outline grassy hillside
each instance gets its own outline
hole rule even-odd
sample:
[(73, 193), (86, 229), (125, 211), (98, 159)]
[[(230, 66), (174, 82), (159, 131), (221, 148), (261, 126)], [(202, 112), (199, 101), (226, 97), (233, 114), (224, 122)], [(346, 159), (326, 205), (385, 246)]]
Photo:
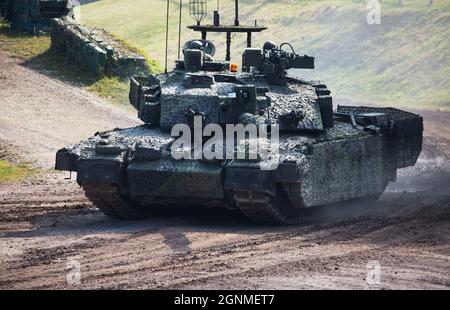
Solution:
[[(432, 6), (428, 7), (428, 0), (405, 0), (403, 6), (398, 6), (398, 0), (382, 0), (381, 25), (369, 25), (366, 21), (367, 12), (366, 1), (349, 0), (345, 1), (293, 0), (280, 1), (258, 0), (241, 0), (241, 22), (251, 24), (256, 18), (259, 23), (270, 27), (268, 31), (255, 37), (254, 44), (260, 45), (267, 40), (293, 42), (299, 52), (317, 56), (315, 71), (300, 71), (304, 77), (325, 80), (334, 91), (335, 98), (364, 101), (385, 105), (450, 110), (450, 13), (450, 0), (435, 0)], [(83, 6), (81, 10), (82, 22), (102, 27), (120, 36), (149, 53), (162, 63), (164, 58), (165, 0), (101, 0)], [(169, 54), (172, 62), (177, 53), (177, 31), (178, 1), (171, 1), (170, 41)], [(220, 0), (222, 21), (233, 23), (233, 0)], [(245, 36), (237, 36), (234, 40), (234, 61), (239, 62), (241, 49), (245, 43)], [(188, 13), (188, 1), (185, 0), (183, 26), (193, 23)], [(183, 27), (183, 42), (198, 35)], [(208, 22), (216, 5), (216, 0), (210, 0)], [(210, 36), (216, 43), (225, 39), (219, 35)], [(220, 58), (224, 55), (223, 44), (218, 44)]]

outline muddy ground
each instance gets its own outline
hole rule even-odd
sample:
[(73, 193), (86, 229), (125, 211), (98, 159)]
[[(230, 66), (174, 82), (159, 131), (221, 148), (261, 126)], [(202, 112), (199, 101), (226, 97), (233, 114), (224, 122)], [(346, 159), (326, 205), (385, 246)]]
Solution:
[[(402, 170), (397, 183), (391, 185), (375, 206), (347, 204), (332, 208), (322, 208), (307, 217), (302, 225), (291, 227), (260, 227), (250, 224), (238, 213), (209, 209), (172, 208), (161, 212), (151, 219), (134, 222), (109, 220), (87, 201), (74, 181), (63, 179), (68, 175), (47, 172), (24, 182), (0, 185), (0, 289), (83, 289), (98, 288), (131, 289), (173, 288), (250, 289), (381, 289), (450, 289), (450, 113), (425, 112), (426, 132), (424, 151), (416, 167)], [(99, 130), (133, 125), (139, 123), (134, 116), (110, 106), (80, 88), (50, 78), (23, 65), (16, 59), (0, 51), (0, 137), (3, 148), (11, 148), (46, 171), (52, 167), (55, 151), (66, 144), (80, 140)], [(367, 283), (367, 276), (373, 274), (373, 261), (381, 266), (380, 282)]]

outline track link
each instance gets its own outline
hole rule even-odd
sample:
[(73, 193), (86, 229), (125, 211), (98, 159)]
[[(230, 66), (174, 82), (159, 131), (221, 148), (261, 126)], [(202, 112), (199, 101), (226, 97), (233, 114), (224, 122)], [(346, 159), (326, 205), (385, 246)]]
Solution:
[(240, 211), (248, 218), (252, 221), (258, 224), (283, 225), (295, 225), (301, 222), (300, 216), (296, 216), (290, 217), (283, 215), (279, 207), (279, 201), (277, 197), (273, 197), (268, 194), (263, 192), (247, 191), (235, 191), (233, 196)]
[(142, 218), (143, 214), (137, 205), (120, 195), (118, 187), (112, 184), (91, 183), (82, 185), (84, 191), (87, 198), (106, 215), (111, 218), (116, 219), (129, 220)]

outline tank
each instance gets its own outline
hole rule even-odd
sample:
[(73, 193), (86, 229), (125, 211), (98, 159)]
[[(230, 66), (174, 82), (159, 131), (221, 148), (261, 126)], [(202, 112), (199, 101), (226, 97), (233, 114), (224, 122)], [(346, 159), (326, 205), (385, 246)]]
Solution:
[(214, 208), (238, 209), (253, 222), (260, 224), (291, 225), (301, 222), (305, 210), (335, 203), (362, 199), (377, 200), (389, 183), (396, 180), (397, 169), (415, 165), (422, 148), (423, 119), (419, 115), (393, 108), (354, 106), (337, 106), (334, 110), (331, 92), (324, 83), (290, 76), (287, 69), (314, 69), (314, 58), (298, 54), (290, 43), (278, 44), (268, 41), (260, 49), (249, 46), (243, 51), (241, 69), (227, 61), (215, 60), (215, 45), (206, 39), (205, 30), (229, 32), (244, 29), (251, 35), (247, 26), (219, 26), (217, 20), (215, 26), (191, 26), (202, 33), (202, 39), (187, 42), (183, 49), (183, 58), (177, 61), (173, 70), (163, 74), (131, 78), (129, 99), (144, 124), (140, 126), (97, 133), (92, 138), (59, 150), (56, 156), (56, 170), (77, 172), (77, 181), (91, 201), (108, 216), (117, 219), (135, 219), (147, 216), (149, 211), (170, 205), (203, 206)]

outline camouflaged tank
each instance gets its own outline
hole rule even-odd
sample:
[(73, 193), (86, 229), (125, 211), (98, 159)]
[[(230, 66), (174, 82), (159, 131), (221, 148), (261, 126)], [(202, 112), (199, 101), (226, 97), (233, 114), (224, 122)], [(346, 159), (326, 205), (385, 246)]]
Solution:
[[(340, 106), (333, 110), (331, 93), (323, 83), (288, 76), (286, 69), (314, 69), (314, 58), (297, 54), (288, 42), (278, 46), (268, 41), (263, 48), (248, 48), (244, 50), (241, 72), (231, 72), (229, 62), (214, 61), (214, 47), (209, 40), (189, 41), (184, 48), (184, 59), (177, 61), (175, 69), (167, 74), (131, 78), (130, 100), (144, 124), (137, 127), (102, 132), (87, 140), (60, 150), (57, 154), (56, 170), (77, 171), (77, 180), (89, 199), (108, 216), (120, 219), (140, 218), (153, 208), (163, 208), (168, 205), (200, 205), (238, 209), (251, 220), (257, 223), (288, 225), (300, 223), (304, 209), (346, 201), (361, 199), (377, 199), (391, 181), (395, 181), (397, 169), (414, 165), (421, 151), (423, 126), (421, 116), (392, 108)], [(200, 117), (203, 125), (218, 124), (223, 127), (232, 124), (266, 124), (277, 125), (279, 129), (279, 152), (276, 166), (270, 164), (274, 157), (250, 159), (174, 159), (173, 147), (177, 137), (170, 134), (175, 125), (184, 124), (191, 128), (195, 119)], [(193, 147), (189, 146), (182, 151), (193, 152)]]

